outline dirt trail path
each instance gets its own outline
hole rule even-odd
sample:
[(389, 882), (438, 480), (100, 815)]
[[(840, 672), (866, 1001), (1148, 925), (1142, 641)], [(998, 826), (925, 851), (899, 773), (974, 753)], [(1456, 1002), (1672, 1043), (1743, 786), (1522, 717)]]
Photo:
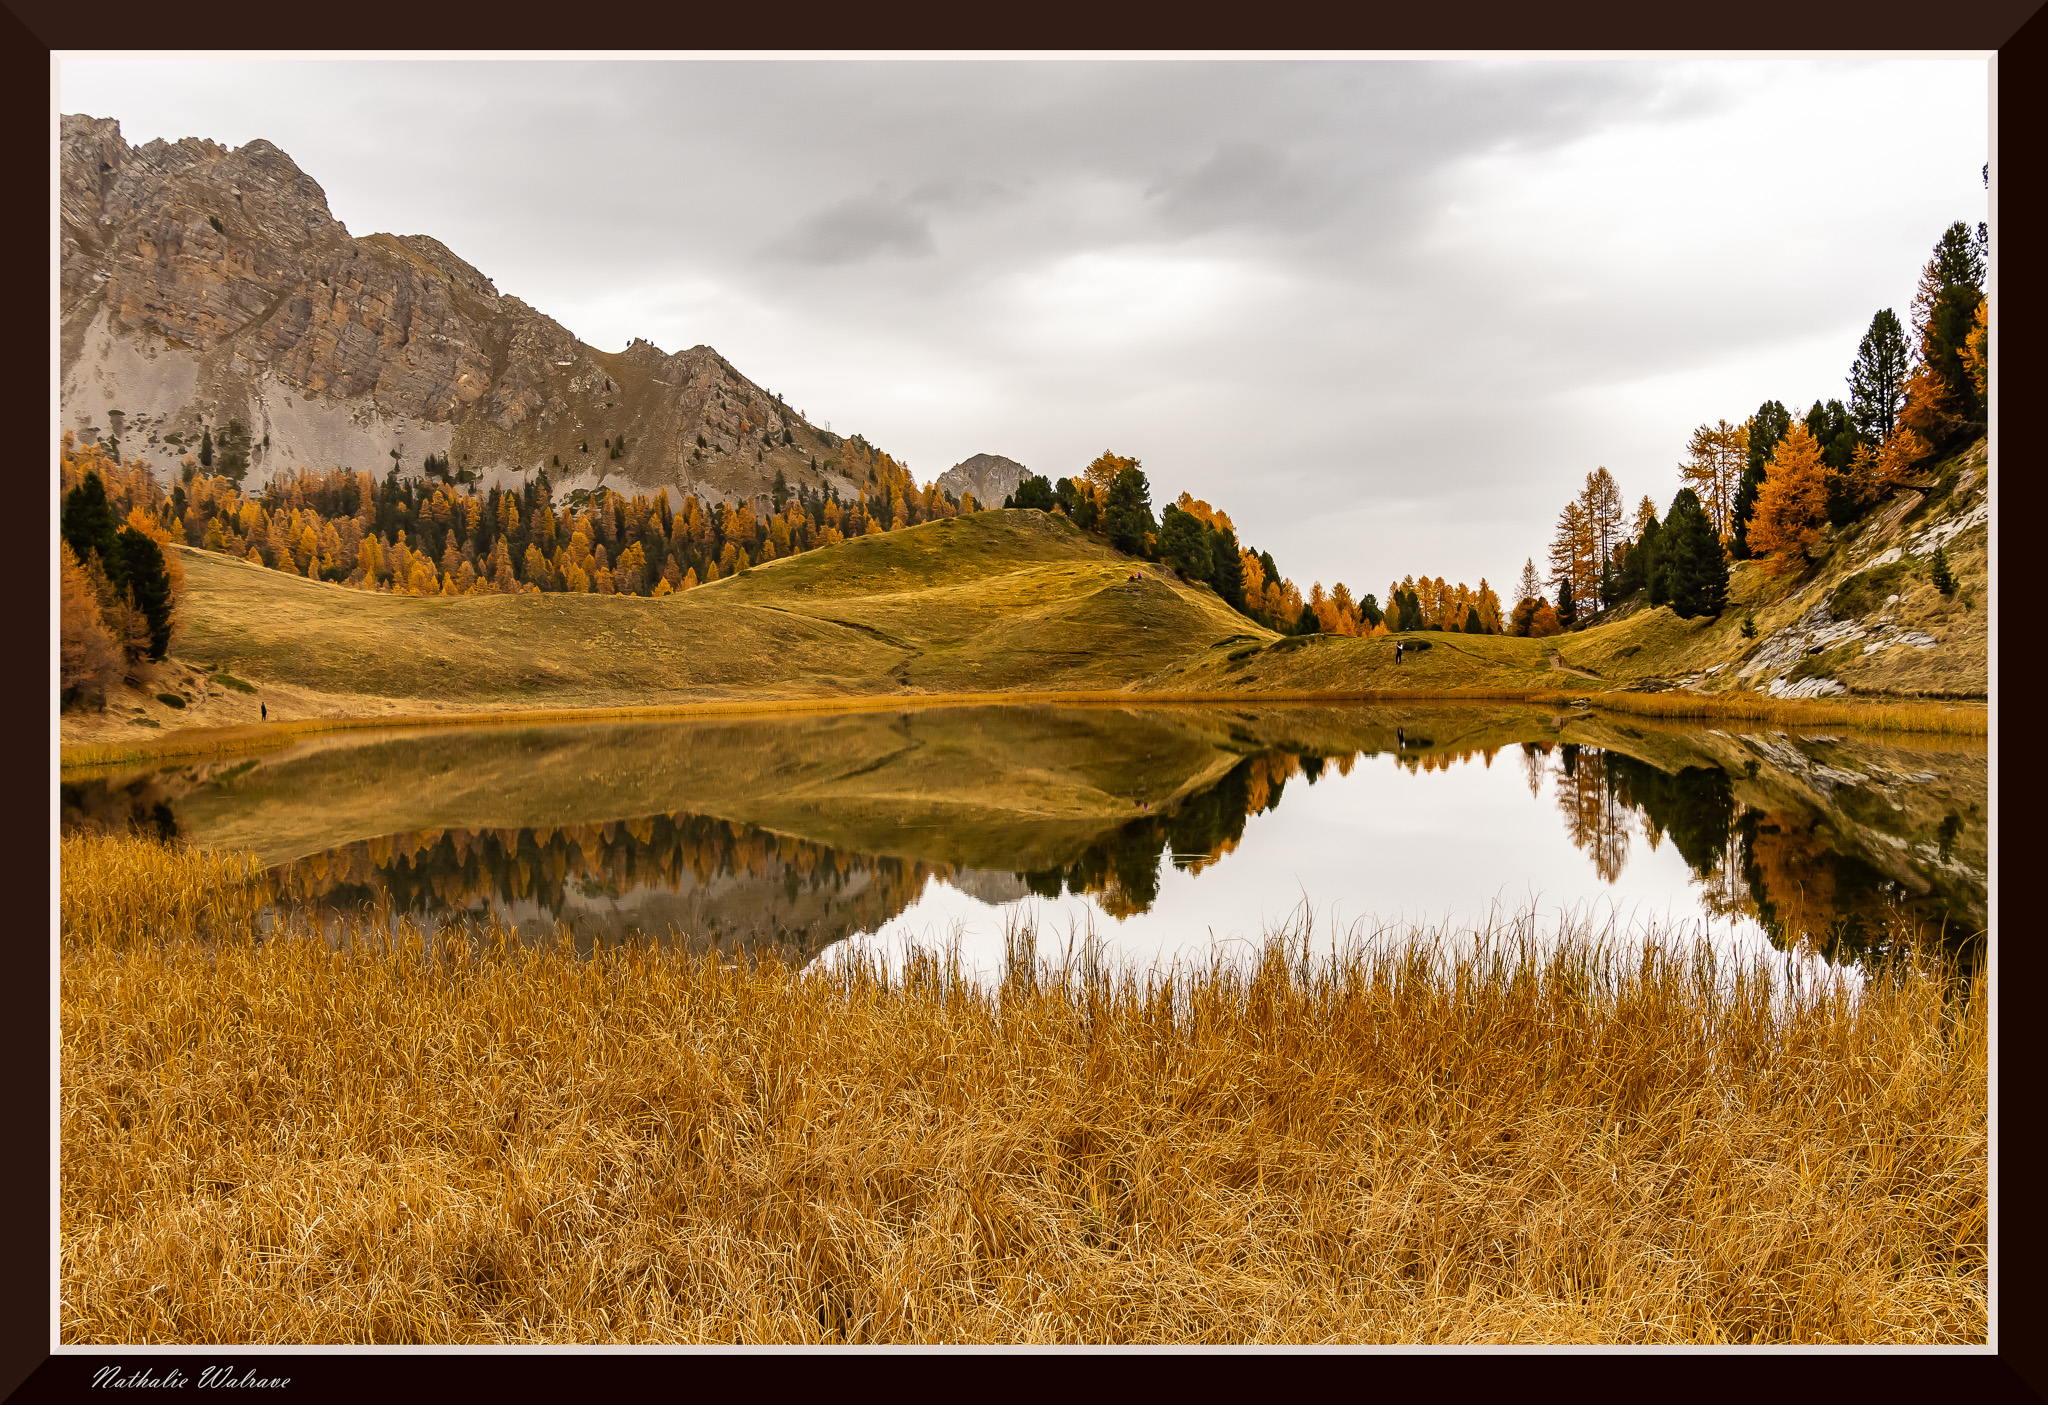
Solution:
[(1554, 670), (1565, 672), (1572, 675), (1598, 682), (1604, 682), (1600, 675), (1567, 665), (1556, 651), (1552, 651), (1549, 656), (1550, 667)]

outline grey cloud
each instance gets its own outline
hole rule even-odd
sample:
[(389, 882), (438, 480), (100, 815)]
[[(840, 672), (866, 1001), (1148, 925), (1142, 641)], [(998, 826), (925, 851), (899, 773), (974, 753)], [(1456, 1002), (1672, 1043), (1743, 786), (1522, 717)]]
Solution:
[(1299, 214), (1303, 206), (1317, 203), (1318, 188), (1306, 173), (1293, 169), (1283, 154), (1259, 142), (1235, 141), (1219, 146), (1199, 165), (1174, 173), (1152, 185), (1145, 194), (1157, 203), (1165, 220), (1182, 231), (1197, 232), (1232, 225), (1285, 221)]
[(922, 181), (905, 195), (905, 204), (954, 211), (973, 211), (1001, 201), (1013, 193), (1000, 182), (983, 177), (954, 174), (947, 174)]
[[(63, 61), (61, 108), (121, 118), (129, 137), (270, 138), (322, 184), (351, 231), (424, 231), (596, 345), (708, 343), (815, 415), (867, 431), (927, 477), (980, 449), (1068, 473), (1107, 446), (1144, 457), (1159, 495), (1186, 489), (1226, 505), (1296, 578), (1374, 582), (1410, 569), (1498, 578), (1540, 545), (1550, 513), (1596, 461), (1614, 467), (1629, 494), (1660, 488), (1692, 422), (1745, 413), (1761, 399), (1833, 394), (1873, 309), (1905, 306), (1930, 244), (1951, 218), (1982, 218), (1983, 68), (1944, 63), (1153, 61)], [(1675, 239), (1669, 181), (1646, 180), (1639, 242), (1618, 248), (1564, 195), (1534, 210), (1556, 247), (1519, 254), (1521, 231), (1460, 224), (1446, 212), (1487, 203), (1484, 169), (1546, 173), (1565, 166), (1631, 192), (1643, 171), (1600, 166), (1604, 140), (1703, 131), (1753, 144), (1753, 170), (1799, 173), (1797, 201), (1745, 182), (1694, 191), (1737, 230), (1818, 221), (1750, 253)], [(1650, 417), (1630, 382), (1751, 363), (1766, 367), (1723, 398)], [(1835, 348), (1804, 384), (1783, 378), (1784, 348), (1802, 341)], [(1790, 92), (1783, 128), (1716, 124)], [(1863, 135), (1848, 144), (1816, 114), (1847, 100)], [(1952, 131), (1958, 180), (1931, 154), (1930, 124)], [(1505, 510), (1474, 519), (1474, 491)]]
[(909, 208), (904, 202), (879, 192), (842, 200), (815, 212), (769, 246), (770, 252), (801, 263), (830, 266), (858, 263), (889, 255), (916, 258), (931, 257), (937, 252), (928, 217)]

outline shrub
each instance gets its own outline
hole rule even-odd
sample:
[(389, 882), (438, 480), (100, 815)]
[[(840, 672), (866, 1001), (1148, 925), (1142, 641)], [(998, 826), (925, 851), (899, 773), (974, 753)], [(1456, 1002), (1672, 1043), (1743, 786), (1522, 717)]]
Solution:
[(1945, 596), (1951, 596), (1956, 592), (1957, 584), (1950, 569), (1944, 546), (1937, 549), (1928, 569), (1929, 581)]

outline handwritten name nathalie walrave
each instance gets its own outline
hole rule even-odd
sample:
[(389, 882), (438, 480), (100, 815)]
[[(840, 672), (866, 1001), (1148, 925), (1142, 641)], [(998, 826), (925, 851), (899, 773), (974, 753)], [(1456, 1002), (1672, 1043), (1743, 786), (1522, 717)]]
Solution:
[(106, 1366), (97, 1371), (92, 1380), (92, 1388), (179, 1389), (193, 1386), (198, 1389), (223, 1388), (283, 1389), (290, 1385), (290, 1377), (263, 1377), (250, 1370), (237, 1377), (231, 1366), (208, 1366), (200, 1370), (195, 1380), (175, 1367), (160, 1375), (145, 1368), (126, 1371), (117, 1366)]

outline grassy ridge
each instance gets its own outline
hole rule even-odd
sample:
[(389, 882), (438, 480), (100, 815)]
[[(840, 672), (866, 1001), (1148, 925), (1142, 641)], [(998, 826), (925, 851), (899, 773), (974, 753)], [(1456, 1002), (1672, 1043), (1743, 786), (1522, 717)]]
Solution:
[(1255, 969), (1217, 967), (1166, 987), (1014, 964), (999, 989), (965, 985), (930, 963), (897, 974), (719, 965), (653, 949), (526, 949), (497, 937), (328, 944), (291, 935), (255, 944), (194, 914), (233, 908), (234, 871), (195, 876), (164, 850), (132, 840), (70, 839), (62, 864), (61, 1333), (64, 1342), (1984, 1342), (1988, 1328), (1986, 998), (1929, 967), (1774, 1000), (1767, 968), (1720, 969), (1666, 950), (1571, 940), (1545, 951), (1505, 934), (1481, 954), (1432, 961), (1425, 945), (1393, 944), (1313, 967), (1275, 946)]

